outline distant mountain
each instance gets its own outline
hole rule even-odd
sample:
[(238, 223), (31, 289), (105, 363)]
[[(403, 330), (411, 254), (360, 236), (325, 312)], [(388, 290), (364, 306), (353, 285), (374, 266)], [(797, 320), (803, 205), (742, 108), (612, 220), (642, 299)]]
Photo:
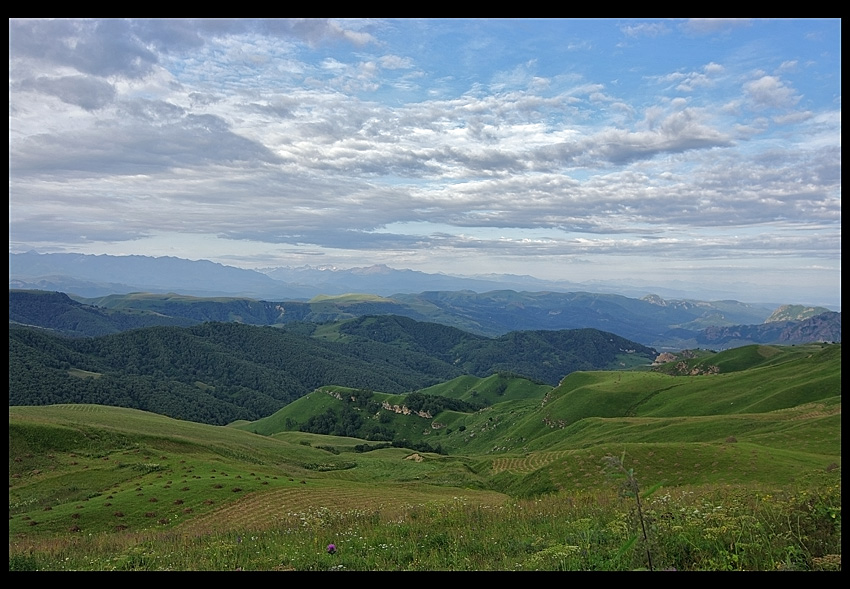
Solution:
[(827, 312), (799, 321), (782, 321), (772, 320), (761, 325), (742, 325), (723, 327), (711, 327), (704, 330), (697, 336), (696, 340), (699, 344), (711, 346), (736, 347), (744, 344), (740, 342), (773, 343), (788, 344), (814, 342), (841, 342), (841, 313)]
[(478, 293), (470, 291), (432, 291), (414, 295), (398, 294), (391, 298), (369, 295), (320, 296), (308, 301), (266, 301), (236, 297), (205, 298), (171, 294), (137, 293), (90, 298), (70, 297), (62, 293), (9, 289), (10, 322), (49, 329), (61, 334), (78, 337), (103, 335), (140, 327), (164, 325), (189, 325), (212, 321), (267, 326), (326, 323), (367, 316), (396, 316), (454, 327), (479, 336), (498, 337), (509, 332), (593, 328), (612, 333), (647, 346), (668, 350), (706, 346), (726, 348), (754, 343), (805, 343), (811, 341), (841, 341), (840, 313), (829, 312), (802, 321), (764, 322), (772, 313), (771, 309), (732, 301), (706, 301), (666, 300), (656, 296), (633, 299), (612, 294), (497, 291)]
[(123, 256), (68, 254), (42, 254), (29, 252), (21, 254), (9, 254), (9, 268), (10, 288), (52, 289), (84, 296), (103, 296), (109, 294), (124, 294), (132, 292), (178, 293), (199, 296), (238, 296), (268, 298), (308, 298), (316, 294), (275, 280), (259, 272), (227, 266), (204, 260), (194, 261), (173, 257)]
[(71, 254), (42, 254), (31, 252), (9, 255), (9, 288), (51, 290), (88, 297), (95, 297), (136, 292), (171, 293), (205, 297), (228, 296), (249, 297), (270, 300), (307, 300), (319, 295), (336, 295), (355, 292), (388, 295), (398, 292), (419, 292), (425, 290), (456, 290), (465, 289), (481, 291), (512, 287), (528, 287), (528, 283), (457, 277), (406, 270), (398, 270), (381, 265), (343, 270), (311, 267), (266, 269), (262, 272), (232, 267), (203, 260), (195, 261), (172, 257), (122, 256)]
[(393, 300), (403, 303), (434, 321), (450, 324), (478, 333), (497, 334), (519, 329), (571, 329), (588, 327), (608, 331), (652, 347), (677, 348), (684, 342), (688, 346), (699, 330), (710, 325), (760, 324), (771, 314), (770, 308), (729, 301), (710, 302), (702, 301), (668, 301), (657, 296), (635, 299), (619, 295), (582, 292), (540, 292), (536, 293), (503, 290), (484, 293), (465, 291), (443, 292), (425, 292), (413, 295), (399, 294), (392, 296)]
[(799, 305), (782, 305), (773, 312), (765, 321), (765, 323), (791, 321), (800, 321), (814, 317), (831, 311), (823, 307), (814, 307)]
[(99, 336), (137, 328), (156, 326), (188, 326), (197, 322), (189, 318), (165, 315), (151, 311), (137, 309), (117, 310), (83, 304), (73, 300), (64, 293), (40, 291), (9, 291), (9, 324), (40, 327), (63, 335), (80, 336)]
[(95, 297), (102, 296), (112, 293), (128, 293), (141, 289), (130, 285), (115, 283), (98, 283), (62, 275), (30, 277), (17, 275), (14, 278), (10, 272), (9, 289), (51, 291), (69, 293), (85, 297)]
[[(382, 264), (365, 267), (342, 269), (331, 266), (276, 267), (258, 270), (273, 278), (290, 284), (308, 287), (312, 285), (320, 290), (322, 294), (370, 293), (387, 296), (397, 293), (415, 293), (427, 291), (443, 291), (468, 290), (479, 293), (495, 290), (574, 292), (594, 292), (639, 298), (649, 293), (656, 293), (668, 299), (693, 299), (710, 300), (733, 299), (732, 291), (723, 289), (723, 285), (710, 286), (674, 281), (665, 286), (649, 283), (635, 284), (615, 280), (580, 282), (565, 280), (547, 280), (528, 275), (500, 274), (455, 275), (427, 273), (404, 269), (394, 269)], [(779, 303), (766, 303), (773, 308)]]
[(304, 266), (293, 268), (281, 267), (263, 270), (265, 274), (274, 279), (282, 282), (304, 286), (311, 285), (319, 294), (336, 295), (350, 293), (368, 293), (387, 296), (400, 292), (413, 293), (432, 290), (463, 290), (486, 291), (498, 288), (507, 288), (507, 284), (517, 287), (528, 287), (528, 283), (460, 277), (441, 274), (432, 274), (406, 269), (396, 269), (381, 264), (365, 267), (342, 269)]
[[(308, 300), (319, 295), (338, 295), (350, 293), (365, 293), (388, 297), (397, 293), (412, 294), (431, 291), (452, 291), (465, 290), (480, 293), (498, 290), (514, 290), (520, 292), (591, 292), (638, 298), (653, 293), (668, 300), (728, 300), (736, 298), (722, 285), (702, 286), (683, 282), (673, 282), (668, 285), (632, 284), (612, 280), (580, 283), (563, 280), (545, 280), (526, 275), (496, 274), (460, 276), (393, 268), (380, 264), (357, 268), (313, 267), (309, 266), (268, 268), (256, 271), (232, 267), (203, 260), (195, 261), (172, 257), (126, 256), (70, 254), (42, 254), (31, 252), (9, 254), (9, 287), (16, 289), (32, 289), (56, 291), (86, 297), (95, 297), (136, 292), (171, 293), (204, 297), (247, 297), (265, 300)], [(748, 302), (773, 309), (789, 301), (763, 302)], [(736, 284), (739, 293), (745, 287)]]

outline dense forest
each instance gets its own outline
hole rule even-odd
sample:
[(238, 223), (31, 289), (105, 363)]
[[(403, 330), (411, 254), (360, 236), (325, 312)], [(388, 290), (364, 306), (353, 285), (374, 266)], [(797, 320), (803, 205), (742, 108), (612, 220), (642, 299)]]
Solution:
[[(309, 417), (305, 423), (299, 427), (300, 431), (320, 434), (353, 437), (374, 441), (397, 442), (395, 433), (392, 428), (385, 425), (390, 421), (390, 413), (381, 412), (382, 404), (374, 398), (374, 392), (367, 390), (356, 390), (339, 396), (340, 402), (338, 406), (328, 408), (322, 413)], [(413, 392), (405, 395), (404, 405), (409, 411), (433, 416), (447, 410), (462, 412), (472, 412), (482, 409), (484, 405), (438, 395), (430, 395), (419, 392)], [(426, 445), (412, 447), (407, 439), (407, 447), (425, 451), (440, 451)], [(364, 415), (369, 416), (378, 414), (381, 416), (377, 421), (364, 419)]]
[(62, 403), (90, 403), (137, 408), (177, 418), (219, 425), (238, 420), (257, 420), (325, 384), (392, 393), (409, 393), (466, 374), (485, 376), (497, 371), (509, 371), (540, 382), (555, 384), (569, 371), (608, 368), (621, 354), (632, 354), (648, 364), (656, 355), (656, 351), (611, 334), (591, 329), (542, 332), (519, 332), (492, 339), (444, 326), (417, 322), (403, 317), (383, 316), (361, 318), (322, 327), (324, 333), (337, 329), (337, 342), (315, 337), (316, 324), (293, 324), (290, 329), (211, 322), (189, 327), (151, 327), (91, 338), (66, 338), (38, 329), (10, 325), (9, 405), (42, 405)]
[(9, 291), (9, 324), (31, 325), (45, 328), (60, 334), (83, 336), (100, 336), (127, 330), (152, 326), (190, 326), (198, 321), (178, 315), (167, 315), (146, 310), (133, 309), (117, 310), (86, 305), (72, 299), (64, 293), (43, 291)]

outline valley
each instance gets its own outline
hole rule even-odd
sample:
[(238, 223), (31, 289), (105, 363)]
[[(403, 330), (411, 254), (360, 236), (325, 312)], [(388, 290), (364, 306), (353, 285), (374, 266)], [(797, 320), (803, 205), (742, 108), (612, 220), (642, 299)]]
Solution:
[[(620, 456), (653, 494), (647, 496), (656, 562), (681, 570), (751, 569), (784, 567), (825, 570), (840, 561), (840, 402), (840, 343), (787, 347), (750, 347), (677, 359), (651, 370), (574, 371), (554, 387), (512, 375), (464, 376), (420, 390), (419, 402), (445, 398), (424, 411), (397, 411), (412, 397), (336, 386), (322, 387), (263, 419), (216, 426), (173, 419), (143, 411), (95, 405), (10, 406), (10, 567), (55, 569), (256, 570), (516, 570), (577, 570), (641, 568), (641, 550), (629, 549), (633, 512), (606, 471), (606, 457)], [(394, 441), (303, 431), (312, 417), (328, 414), (344, 420), (346, 413), (385, 428)], [(706, 516), (683, 516), (675, 527), (663, 521), (664, 513), (695, 508), (722, 513), (725, 530), (705, 539)], [(739, 535), (752, 538), (736, 563), (717, 559)], [(785, 512), (805, 522), (807, 533), (781, 528)], [(681, 365), (716, 365), (719, 370), (693, 375)], [(323, 547), (332, 542), (338, 550), (332, 560)], [(425, 538), (443, 536), (432, 546)], [(503, 538), (487, 546), (486, 537)], [(766, 504), (756, 498), (776, 496)]]
[[(139, 294), (84, 301), (61, 293), (10, 290), (10, 570), (715, 570), (840, 570), (841, 374), (840, 314), (816, 309), (780, 309), (766, 328), (720, 327), (736, 341), (791, 332), (806, 341), (664, 351), (598, 328), (542, 329), (539, 318), (560, 316), (545, 305), (564, 305), (565, 295), (538, 293), (429, 293), (405, 299), (420, 319), (391, 313), (400, 303), (381, 297), (350, 295), (299, 303)], [(674, 316), (694, 323), (694, 306), (570, 294), (578, 308), (623, 320), (603, 322), (642, 334)], [(749, 313), (748, 307), (725, 302), (727, 313)], [(648, 307), (657, 315), (656, 323), (639, 319)], [(446, 321), (424, 321), (440, 308)], [(494, 333), (497, 324), (524, 328)], [(446, 324), (479, 325), (475, 332)]]

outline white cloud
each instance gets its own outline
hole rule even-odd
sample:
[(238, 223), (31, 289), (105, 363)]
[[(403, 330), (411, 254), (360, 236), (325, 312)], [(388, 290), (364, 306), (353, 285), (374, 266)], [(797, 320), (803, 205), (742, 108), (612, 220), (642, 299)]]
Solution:
[[(484, 258), (492, 254), (533, 264), (552, 256), (573, 259), (581, 252), (629, 258), (658, 255), (718, 259), (732, 255), (808, 256), (840, 261), (840, 87), (822, 74), (817, 84), (834, 92), (826, 101), (806, 81), (822, 60), (799, 70), (807, 55), (798, 51), (762, 58), (751, 51), (701, 48), (698, 58), (655, 61), (616, 46), (621, 36), (653, 38), (635, 45), (675, 44), (683, 38), (671, 22), (611, 24), (609, 38), (592, 35), (593, 23), (564, 32), (556, 52), (525, 51), (541, 41), (535, 35), (501, 44), (494, 32), (477, 39), (464, 29), (489, 26), (488, 21), (449, 28), (439, 43), (410, 45), (393, 40), (388, 33), (414, 25), (406, 20), (390, 27), (369, 21), (243, 21), (10, 21), (10, 244), (50, 244), (67, 249), (152, 242), (159, 233), (206, 236), (203, 243), (247, 244), (353, 258), (359, 250), (386, 260), (452, 258), (452, 252)], [(690, 32), (728, 30), (729, 23), (679, 23)], [(594, 49), (577, 60), (568, 45), (583, 34)], [(435, 231), (404, 232), (412, 223)], [(794, 86), (777, 72), (794, 72)]]
[(743, 18), (739, 19), (733, 18), (700, 18), (698, 19), (689, 19), (681, 24), (681, 28), (686, 32), (697, 35), (705, 35), (719, 33), (726, 33), (732, 30), (743, 27), (748, 27), (752, 25), (752, 19)]
[(409, 69), (413, 67), (413, 62), (411, 58), (394, 55), (385, 55), (378, 60), (383, 68), (392, 70), (401, 69)]
[(640, 23), (632, 25), (625, 25), (620, 27), (620, 30), (626, 35), (630, 37), (650, 37), (650, 38), (668, 34), (670, 30), (664, 22), (654, 22), (652, 23)]
[(722, 66), (713, 62), (703, 66), (702, 71), (680, 72), (673, 72), (659, 77), (658, 80), (664, 83), (674, 84), (677, 91), (686, 92), (692, 92), (715, 85), (717, 77), (722, 74), (726, 69)]
[(705, 73), (709, 75), (718, 75), (723, 73), (726, 69), (721, 65), (713, 62), (708, 64), (704, 67)]
[(787, 109), (792, 107), (799, 102), (800, 96), (796, 94), (793, 89), (783, 83), (778, 77), (774, 76), (765, 75), (757, 79), (750, 81), (744, 84), (744, 91), (751, 103), (753, 107), (759, 109), (764, 108)]

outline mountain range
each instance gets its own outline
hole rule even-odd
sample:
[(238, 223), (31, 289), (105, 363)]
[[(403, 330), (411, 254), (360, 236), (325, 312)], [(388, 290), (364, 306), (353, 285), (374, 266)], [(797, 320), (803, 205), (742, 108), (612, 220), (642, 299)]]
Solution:
[[(179, 545), (161, 548), (164, 555), (186, 550), (186, 530), (204, 529), (203, 546), (242, 546), (241, 532), (296, 519), (285, 529), (310, 533), (302, 544), (316, 546), (315, 531), (303, 530), (304, 513), (355, 512), (399, 530), (418, 520), (426, 525), (416, 542), (432, 533), (434, 513), (456, 523), (457, 538), (478, 532), (485, 511), (467, 502), (469, 494), (518, 498), (528, 507), (553, 494), (558, 505), (614, 506), (609, 494), (594, 494), (610, 483), (599, 463), (620, 455), (657, 482), (643, 497), (664, 485), (711, 492), (689, 500), (688, 507), (669, 504), (670, 491), (647, 504), (652, 522), (669, 522), (674, 540), (683, 538), (683, 513), (698, 514), (688, 538), (699, 538), (717, 522), (718, 510), (705, 507), (719, 489), (735, 489), (728, 506), (758, 504), (770, 511), (757, 538), (784, 538), (769, 526), (788, 521), (813, 541), (809, 554), (840, 556), (840, 344), (742, 345), (745, 341), (840, 342), (840, 314), (821, 307), (678, 299), (655, 294), (634, 298), (614, 293), (444, 290), (413, 293), (320, 295), (304, 300), (136, 292), (88, 297), (59, 291), (10, 289), (10, 570), (83, 570), (93, 562), (88, 546), (72, 559), (65, 548), (94, 537), (106, 547), (103, 562), (114, 570), (116, 545), (127, 547), (126, 570), (148, 568), (138, 556), (150, 554), (149, 544), (128, 544), (127, 538), (178, 538)], [(586, 541), (598, 553), (597, 532), (620, 520), (613, 512), (588, 525), (583, 512), (555, 515), (546, 506), (533, 521), (576, 522), (577, 530), (556, 532), (565, 549)], [(437, 507), (402, 522), (382, 506), (430, 501), (450, 497), (466, 520)], [(502, 527), (485, 530), (473, 550), (520, 529), (532, 539), (539, 536), (513, 515)], [(702, 342), (726, 350), (684, 349), (673, 355), (636, 339), (682, 345)], [(791, 485), (801, 499), (770, 501), (763, 489)], [(741, 536), (735, 529), (719, 545), (724, 559)], [(625, 536), (617, 533), (609, 559), (620, 562)], [(193, 553), (163, 568), (175, 570), (202, 557)], [(827, 549), (820, 531), (809, 522), (821, 522), (830, 533)], [(217, 267), (201, 264), (187, 284)], [(227, 535), (209, 535), (211, 521), (222, 524)], [(274, 545), (274, 556), (297, 552), (289, 545)], [(765, 570), (788, 555), (783, 543)], [(150, 268), (144, 282), (168, 284)], [(675, 564), (683, 570), (693, 561), (690, 551)], [(528, 555), (536, 540), (524, 543), (517, 554)], [(62, 554), (55, 565), (46, 552)], [(270, 568), (267, 560), (250, 568)]]
[[(252, 270), (223, 265), (205, 260), (191, 260), (171, 257), (88, 255), (78, 253), (44, 254), (31, 252), (9, 254), (9, 287), (17, 289), (36, 289), (71, 293), (84, 297), (96, 297), (134, 292), (168, 293), (172, 292), (201, 297), (224, 296), (248, 297), (269, 300), (308, 300), (320, 295), (337, 295), (349, 293), (365, 293), (388, 296), (400, 293), (411, 294), (429, 291), (450, 291), (467, 290), (479, 293), (497, 290), (511, 290), (533, 292), (589, 292), (620, 295), (635, 298), (654, 294), (666, 299), (727, 300), (736, 299), (734, 292), (741, 292), (740, 285), (698, 285), (674, 280), (666, 286), (630, 283), (614, 280), (579, 283), (566, 280), (545, 280), (526, 275), (493, 274), (470, 276), (455, 276), (439, 273), (428, 273), (405, 269), (394, 269), (382, 264), (346, 269), (324, 266), (281, 267)], [(807, 302), (839, 311), (841, 305), (825, 293), (822, 301)], [(771, 308), (798, 301), (748, 301), (748, 303)]]
[(10, 323), (44, 328), (63, 335), (78, 337), (99, 336), (150, 326), (186, 327), (209, 321), (280, 327), (299, 323), (318, 324), (368, 316), (401, 316), (421, 322), (450, 326), (483, 337), (498, 337), (512, 331), (594, 328), (661, 350), (683, 349), (693, 347), (727, 348), (754, 343), (778, 343), (785, 344), (841, 340), (841, 314), (820, 307), (784, 306), (774, 309), (730, 301), (666, 300), (656, 295), (637, 299), (612, 294), (497, 291), (478, 293), (470, 291), (437, 291), (381, 297), (376, 295), (319, 296), (309, 301), (268, 301), (235, 297), (196, 297), (172, 294), (138, 293), (87, 298), (51, 291), (9, 290)]

